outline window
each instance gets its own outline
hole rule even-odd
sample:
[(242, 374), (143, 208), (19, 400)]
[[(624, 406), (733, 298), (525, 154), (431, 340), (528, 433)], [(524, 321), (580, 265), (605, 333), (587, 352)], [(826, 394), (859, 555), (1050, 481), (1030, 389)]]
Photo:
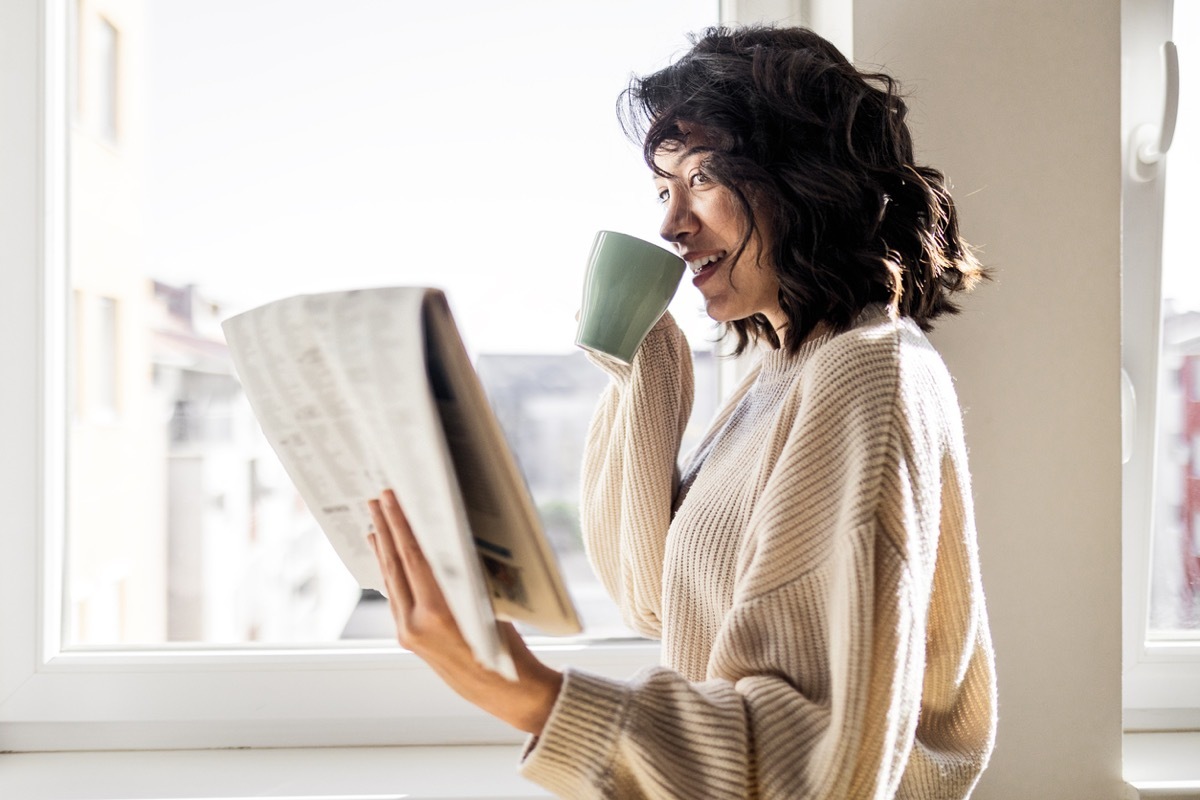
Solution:
[[(1159, 366), (1161, 394), (1158, 406), (1159, 473), (1157, 477), (1149, 635), (1157, 640), (1200, 640), (1200, 553), (1193, 547), (1198, 533), (1193, 526), (1200, 509), (1200, 488), (1197, 484), (1196, 444), (1200, 444), (1200, 400), (1192, 391), (1200, 362), (1200, 265), (1191, 240), (1191, 228), (1200, 208), (1192, 188), (1200, 177), (1200, 112), (1193, 92), (1181, 91), (1174, 140), (1168, 157), (1164, 200), (1162, 269), (1163, 335)], [(1174, 12), (1173, 37), (1179, 50), (1180, 85), (1193, 87), (1200, 74), (1194, 60), (1200, 49), (1200, 14), (1193, 3), (1177, 3)]]
[[(369, 283), (446, 283), (467, 341), (499, 388), (515, 362), (538, 352), (515, 336), (512, 310), (495, 305), (534, 264), (545, 270), (514, 292), (542, 310), (538, 341), (571, 341), (580, 263), (595, 229), (610, 226), (654, 238), (658, 221), (645, 169), (616, 126), (611, 103), (630, 71), (652, 68), (687, 31), (715, 21), (715, 2), (677, 3), (654, 25), (637, 3), (597, 4), (593, 24), (621, 32), (624, 56), (609, 51), (610, 36), (574, 43), (559, 16), (538, 2), (465, 15), (487, 38), (480, 44), (413, 39), (412, 31), (446, 29), (394, 4), (336, 4), (307, 32), (252, 4), (84, 2), (78, 5), (82, 72), (108, 88), (97, 97), (83, 78), (79, 130), (67, 125), (71, 69), (68, 3), (21, 0), (0, 9), (0, 43), (20, 70), (2, 89), (5, 106), (28, 110), (5, 118), (5, 185), (0, 191), (4, 262), (18, 264), (0, 313), (4, 341), (18, 343), (5, 375), (31, 391), (1, 393), (0, 436), (7, 453), (0, 482), (9, 513), (0, 534), (3, 605), (36, 611), (0, 622), (0, 705), (5, 749), (111, 748), (514, 741), (514, 733), (461, 704), (418, 663), (392, 645), (341, 638), (357, 595), (344, 596), (336, 615), (324, 601), (333, 583), (325, 559), (252, 428), (231, 376), (213, 359), (215, 325), (238, 307), (284, 294)], [(546, 643), (546, 657), (622, 676), (657, 657), (644, 643)], [(540, 386), (519, 411), (547, 424), (525, 447), (537, 447), (574, 429), (580, 396), (568, 387)], [(201, 58), (177, 60), (174, 71), (147, 70), (167, 41), (152, 34), (172, 25), (206, 46)], [(466, 85), (433, 85), (456, 45), (469, 68), (479, 48), (491, 48)], [(67, 393), (108, 397), (119, 413), (107, 425), (75, 414)], [(590, 78), (572, 71), (568, 92), (587, 108), (565, 110), (558, 63), (601, 64), (613, 55), (609, 73)], [(92, 341), (107, 341), (111, 381), (85, 377)], [(550, 494), (544, 514), (569, 539), (571, 512)], [(122, 146), (96, 148), (97, 107)], [(150, 109), (156, 91), (184, 95), (165, 116)], [(281, 573), (268, 592), (248, 571), (263, 563)], [(531, 120), (560, 115), (580, 128), (569, 135)], [(206, 120), (207, 103), (226, 103), (227, 117)], [(464, 242), (477, 272), (458, 272)], [(700, 318), (685, 297), (679, 317)], [(453, 8), (456, 30), (464, 29), (462, 4)], [(515, 76), (499, 72), (523, 53)], [(265, 614), (285, 600), (293, 613)], [(580, 144), (593, 131), (604, 144)], [(381, 23), (369, 13), (401, 14)], [(227, 36), (221, 60), (210, 53)], [(412, 62), (384, 63), (398, 52)]]
[[(1195, 464), (1200, 421), (1195, 398), (1195, 382), (1200, 350), (1200, 275), (1189, 233), (1200, 207), (1190, 189), (1200, 177), (1200, 106), (1193, 90), (1177, 91), (1178, 112), (1172, 120), (1169, 84), (1192, 88), (1200, 78), (1200, 8), (1190, 3), (1143, 4), (1125, 31), (1126, 66), (1125, 85), (1141, 91), (1124, 91), (1124, 126), (1128, 140), (1125, 185), (1124, 365), (1133, 389), (1125, 426), (1133, 432), (1125, 468), (1126, 594), (1125, 706), (1128, 728), (1194, 726), (1200, 703), (1200, 550), (1196, 545), (1200, 490)], [(1138, 164), (1137, 148), (1154, 148), (1162, 131), (1173, 129), (1175, 133), (1167, 156), (1156, 160), (1152, 152)], [(1177, 51), (1178, 75), (1169, 78), (1173, 60), (1169, 40)]]
[[(443, 285), (533, 491), (591, 635), (630, 635), (584, 560), (575, 517), (581, 447), (590, 413), (606, 380), (571, 344), (583, 261), (594, 227), (617, 227), (655, 238), (657, 222), (643, 164), (621, 137), (611, 107), (632, 66), (628, 52), (547, 35), (538, 4), (507, 10), (504, 37), (488, 12), (464, 23), (449, 9), (330, 3), (311, 7), (280, 34), (276, 12), (266, 4), (241, 4), (236, 14), (188, 2), (117, 6), (125, 31), (119, 39), (96, 2), (84, 85), (95, 86), (99, 107), (118, 95), (145, 130), (130, 128), (121, 149), (77, 158), (69, 171), (69, 273), (78, 291), (96, 284), (118, 292), (126, 318), (127, 390), (142, 412), (101, 435), (78, 428), (69, 444), (68, 615), (85, 613), (98, 569), (126, 563), (130, 619), (102, 628), (71, 622), (69, 646), (329, 642), (345, 638), (359, 594), (259, 433), (239, 386), (219, 328), (222, 319), (261, 302), (300, 292), (385, 284)], [(693, 331), (701, 391), (694, 438), (715, 401), (715, 362), (706, 349), (712, 334), (687, 286), (675, 312)], [(716, 8), (694, 0), (647, 24), (638, 36), (649, 59), (663, 58), (663, 29), (703, 25)], [(105, 337), (87, 336), (72, 379), (87, 397), (110, 395), (109, 371), (88, 371), (88, 351), (103, 357)], [(532, 114), (570, 117), (570, 136), (532, 136), (524, 121)], [(455, 41), (409, 36), (408, 29), (441, 30), (454, 24)], [(361, 619), (382, 619), (376, 638), (391, 638), (386, 616), (360, 613), (353, 636), (366, 636)], [(117, 41), (135, 67), (115, 69)], [(633, 5), (597, 16), (614, 26)], [(87, 134), (74, 130), (72, 147), (85, 154)], [(536, 314), (514, 313), (525, 298), (535, 299)], [(571, 60), (569, 76), (549, 66)], [(255, 465), (254, 486), (241, 478)]]

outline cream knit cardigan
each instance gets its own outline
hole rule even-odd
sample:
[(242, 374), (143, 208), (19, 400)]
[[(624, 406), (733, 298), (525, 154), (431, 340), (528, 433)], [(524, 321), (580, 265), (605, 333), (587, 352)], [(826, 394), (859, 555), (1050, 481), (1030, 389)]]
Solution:
[(811, 337), (796, 355), (771, 350), (732, 396), (681, 476), (675, 464), (692, 403), (692, 368), (687, 341), (668, 315), (650, 333), (631, 366), (595, 359), (613, 378), (593, 418), (585, 456), (581, 515), (590, 560), (633, 629), (663, 640), (663, 664), (622, 682), (571, 669), (541, 737), (531, 741), (520, 766), (523, 775), (565, 798), (964, 798), (970, 794), (994, 747), (996, 701), (992, 650), (982, 591), (961, 415), (947, 369), (916, 325), (872, 306), (846, 333)]

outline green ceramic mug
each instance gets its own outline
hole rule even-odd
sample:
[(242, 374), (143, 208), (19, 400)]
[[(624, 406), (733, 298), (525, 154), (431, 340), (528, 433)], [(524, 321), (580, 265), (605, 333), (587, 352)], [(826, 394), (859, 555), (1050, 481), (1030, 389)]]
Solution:
[(632, 236), (611, 231), (599, 231), (594, 240), (586, 270), (583, 298), (575, 344), (587, 350), (606, 354), (626, 364), (631, 363), (635, 353), (646, 335), (663, 314), (678, 287), (685, 268), (684, 260), (664, 248)]

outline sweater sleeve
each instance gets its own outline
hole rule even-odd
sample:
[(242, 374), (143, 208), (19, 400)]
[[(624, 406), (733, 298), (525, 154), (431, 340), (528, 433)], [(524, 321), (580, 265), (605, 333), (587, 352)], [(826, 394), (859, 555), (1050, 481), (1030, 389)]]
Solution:
[(679, 478), (678, 457), (681, 440), (691, 412), (693, 397), (693, 376), (690, 352), (683, 334), (668, 312), (651, 330), (629, 366), (603, 356), (590, 356), (612, 378), (595, 411), (589, 429), (582, 468), (581, 521), (586, 552), (593, 568), (620, 609), (625, 623), (641, 634), (657, 638), (661, 633), (661, 588), (664, 546)]
[[(670, 669), (654, 668), (625, 683), (571, 670), (541, 738), (526, 752), (522, 774), (565, 797), (744, 798), (963, 798), (969, 794), (990, 752), (994, 728), (990, 649), (980, 637), (981, 592), (956, 593), (965, 608), (932, 612), (930, 602), (939, 533), (974, 540), (955, 510), (963, 502), (941, 503), (943, 443), (936, 418), (921, 422), (914, 431), (906, 417), (916, 396), (900, 385), (894, 354), (865, 365), (860, 354), (833, 351), (813, 368), (780, 458), (753, 516), (740, 559), (734, 601), (714, 645), (706, 681), (688, 681)], [(937, 692), (942, 713), (916, 756), (934, 768), (917, 772), (928, 785), (904, 785), (918, 733), (929, 627), (944, 618), (952, 628), (933, 637), (960, 667)], [(976, 573), (963, 564), (942, 565), (968, 583)]]

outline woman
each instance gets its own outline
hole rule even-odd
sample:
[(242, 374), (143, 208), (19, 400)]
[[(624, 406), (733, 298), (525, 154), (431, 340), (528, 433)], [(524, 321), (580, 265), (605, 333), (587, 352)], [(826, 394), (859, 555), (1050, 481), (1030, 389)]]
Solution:
[(922, 334), (940, 314), (957, 311), (950, 295), (974, 285), (984, 273), (958, 234), (955, 210), (940, 172), (914, 164), (904, 105), (887, 76), (858, 73), (827, 41), (804, 29), (708, 30), (678, 63), (633, 83), (623, 97), (627, 130), (641, 136), (664, 211), (662, 234), (688, 262), (709, 314), (735, 335), (739, 352), (753, 345), (765, 350), (758, 365), (731, 397), (681, 473), (677, 467), (680, 440), (691, 409), (692, 374), (688, 345), (668, 314), (653, 328), (630, 366), (594, 357), (612, 379), (592, 422), (585, 458), (581, 517), (590, 559), (631, 626), (663, 641), (663, 664), (623, 683), (569, 668), (562, 675), (540, 663), (508, 626), (521, 679), (510, 684), (478, 668), (457, 633), (392, 495), (373, 505), (377, 548), (403, 644), (426, 658), (457, 692), (534, 736), (521, 762), (522, 774), (564, 797), (962, 798), (970, 794), (993, 749), (996, 704), (992, 650), (981, 586), (961, 415), (946, 368)]

